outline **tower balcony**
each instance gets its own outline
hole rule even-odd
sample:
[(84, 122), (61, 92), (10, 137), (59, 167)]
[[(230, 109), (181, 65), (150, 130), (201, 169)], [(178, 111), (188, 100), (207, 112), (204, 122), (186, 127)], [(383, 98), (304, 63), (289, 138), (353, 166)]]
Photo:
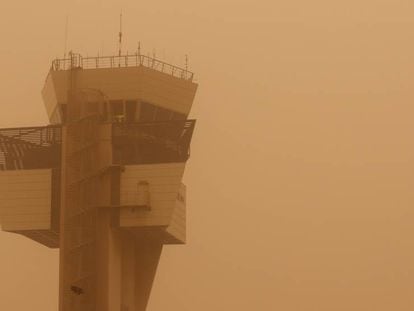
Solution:
[[(113, 182), (111, 192), (114, 198), (112, 207), (117, 207), (119, 212), (119, 226), (134, 230), (140, 227), (164, 227), (165, 231), (160, 231), (165, 237), (165, 243), (183, 243), (185, 239), (185, 206), (184, 202), (185, 192), (181, 182), (186, 162), (189, 157), (190, 144), (196, 120), (172, 120), (174, 121), (136, 123), (126, 122), (102, 123), (102, 127), (110, 127), (109, 136), (103, 138), (102, 144), (109, 144), (113, 167), (120, 169), (110, 170)], [(48, 126), (44, 127), (33, 127), (0, 129), (0, 223), (3, 230), (21, 234), (50, 247), (59, 247), (59, 224), (61, 200), (62, 141), (65, 126)], [(79, 150), (79, 154), (73, 156), (74, 160), (79, 159), (78, 166), (84, 168), (93, 165), (94, 157), (84, 156), (83, 150)], [(141, 184), (146, 184), (147, 197), (144, 205), (142, 199)], [(147, 207), (142, 210), (142, 204)]]
[(22, 234), (49, 247), (58, 247), (59, 216), (60, 208), (60, 174), (62, 131), (61, 126), (49, 126), (45, 127), (35, 127), (0, 129), (0, 222), (3, 230)]

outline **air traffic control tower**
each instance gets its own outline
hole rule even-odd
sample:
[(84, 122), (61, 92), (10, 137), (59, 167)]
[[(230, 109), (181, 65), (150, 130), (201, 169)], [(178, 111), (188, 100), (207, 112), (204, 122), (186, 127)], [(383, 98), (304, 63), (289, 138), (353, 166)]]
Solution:
[(42, 92), (44, 102), (51, 124), (44, 127), (0, 129), (0, 221), (2, 230), (23, 235), (48, 247), (60, 249), (60, 286), (59, 311), (145, 311), (163, 244), (185, 244), (185, 213), (186, 188), (181, 182), (186, 162), (189, 157), (189, 146), (196, 121), (187, 119), (197, 88), (191, 72), (140, 54), (121, 56), (84, 58), (72, 53), (69, 58), (53, 61)]

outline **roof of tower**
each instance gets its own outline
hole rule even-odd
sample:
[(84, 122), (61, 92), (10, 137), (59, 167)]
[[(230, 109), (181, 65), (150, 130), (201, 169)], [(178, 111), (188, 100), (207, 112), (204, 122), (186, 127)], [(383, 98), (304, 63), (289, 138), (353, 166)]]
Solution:
[(116, 68), (139, 67), (141, 66), (181, 79), (192, 81), (194, 77), (194, 73), (190, 71), (186, 68), (182, 68), (162, 61), (152, 57), (136, 53), (131, 55), (109, 56), (84, 57), (79, 54), (73, 54), (71, 58), (59, 59), (55, 59), (52, 63), (51, 71), (56, 71), (68, 70), (76, 68), (85, 69)]

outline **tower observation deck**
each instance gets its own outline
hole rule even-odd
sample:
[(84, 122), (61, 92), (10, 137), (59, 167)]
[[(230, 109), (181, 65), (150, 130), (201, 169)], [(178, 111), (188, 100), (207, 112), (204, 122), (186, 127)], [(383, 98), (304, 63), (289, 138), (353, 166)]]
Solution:
[(48, 247), (60, 249), (59, 311), (142, 311), (146, 308), (159, 259), (164, 244), (184, 244), (186, 239), (186, 188), (181, 182), (189, 152), (195, 121), (187, 119), (198, 87), (191, 72), (147, 56), (139, 55), (88, 57), (73, 54), (67, 59), (58, 59), (53, 61), (42, 92), (45, 107), (51, 124), (43, 127), (0, 129), (0, 222), (2, 230), (23, 235)]

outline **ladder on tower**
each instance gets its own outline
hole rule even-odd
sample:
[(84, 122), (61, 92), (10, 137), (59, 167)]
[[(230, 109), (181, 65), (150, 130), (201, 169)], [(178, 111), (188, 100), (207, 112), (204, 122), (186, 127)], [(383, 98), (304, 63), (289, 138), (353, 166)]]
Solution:
[(65, 263), (66, 274), (64, 300), (65, 310), (82, 311), (96, 311), (96, 300), (95, 285), (97, 281), (95, 257), (96, 251), (96, 221), (97, 217), (96, 190), (99, 185), (99, 177), (100, 168), (95, 166), (93, 154), (97, 153), (99, 144), (98, 129), (98, 118), (89, 117), (80, 119), (67, 125), (68, 150), (67, 155), (67, 174), (65, 220), (65, 254), (66, 258)]

